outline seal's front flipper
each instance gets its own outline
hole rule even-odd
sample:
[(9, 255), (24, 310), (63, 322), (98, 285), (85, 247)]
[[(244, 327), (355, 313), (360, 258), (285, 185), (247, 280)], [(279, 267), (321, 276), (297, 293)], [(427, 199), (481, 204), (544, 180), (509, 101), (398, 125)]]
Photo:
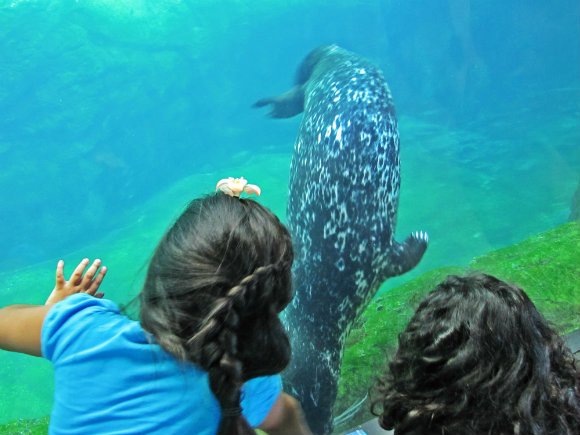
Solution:
[(419, 232), (414, 232), (401, 244), (394, 242), (388, 257), (384, 279), (394, 276), (400, 275), (412, 269), (418, 264), (426, 250), (428, 245), (429, 238), (426, 232), (421, 231)]
[(301, 85), (297, 85), (287, 92), (279, 96), (263, 98), (255, 102), (252, 107), (257, 108), (269, 105), (272, 107), (268, 115), (273, 118), (289, 118), (299, 114), (304, 111), (304, 87)]
[(290, 118), (303, 112), (305, 100), (304, 91), (305, 85), (311, 77), (314, 70), (321, 60), (329, 54), (340, 49), (335, 45), (328, 45), (319, 47), (311, 51), (305, 58), (300, 65), (296, 73), (295, 86), (289, 91), (279, 96), (267, 97), (254, 102), (253, 107), (257, 108), (271, 105), (271, 110), (268, 115), (273, 118)]

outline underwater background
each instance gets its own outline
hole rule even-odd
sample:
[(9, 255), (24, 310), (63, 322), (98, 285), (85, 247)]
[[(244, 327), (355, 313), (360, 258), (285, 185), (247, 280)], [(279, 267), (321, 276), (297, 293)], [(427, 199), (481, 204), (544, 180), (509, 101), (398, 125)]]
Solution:
[[(162, 232), (193, 197), (213, 191), (219, 178), (243, 176), (263, 189), (260, 201), (284, 218), (291, 154), (301, 117), (272, 121), (250, 106), (256, 99), (288, 90), (301, 59), (316, 45), (335, 43), (374, 62), (383, 70), (393, 95), (399, 119), (402, 179), (397, 235), (399, 240), (414, 229), (428, 230), (431, 245), (418, 267), (404, 276), (387, 281), (372, 309), (389, 325), (393, 307), (403, 304), (409, 315), (420, 293), (417, 286), (443, 267), (496, 269), (479, 258), (493, 258), (506, 280), (512, 270), (537, 303), (564, 333), (580, 327), (580, 270), (567, 268), (580, 263), (580, 237), (577, 224), (561, 225), (580, 217), (580, 3), (576, 0), (490, 0), (479, 2), (467, 0), (308, 0), (262, 1), (220, 0), (2, 0), (0, 10), (0, 306), (16, 303), (43, 303), (53, 287), (56, 261), (64, 257), (68, 273), (84, 257), (101, 258), (110, 270), (103, 286), (107, 297), (124, 304), (137, 295), (147, 260)], [(48, 416), (51, 408), (53, 382), (50, 364), (40, 359), (0, 351), (0, 424)], [(526, 255), (546, 266), (551, 252), (550, 272), (535, 274), (518, 264), (512, 246), (534, 246)], [(360, 399), (355, 387), (342, 388), (340, 408)], [(345, 364), (369, 366), (365, 351), (345, 356)], [(372, 327), (369, 319), (364, 337), (379, 334), (384, 326)]]

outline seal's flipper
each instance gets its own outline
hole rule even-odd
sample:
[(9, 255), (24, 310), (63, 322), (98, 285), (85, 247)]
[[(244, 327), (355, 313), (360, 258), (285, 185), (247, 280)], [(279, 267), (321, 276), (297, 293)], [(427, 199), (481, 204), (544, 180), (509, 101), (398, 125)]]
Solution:
[(401, 244), (395, 242), (388, 256), (386, 270), (383, 279), (403, 274), (415, 267), (421, 259), (427, 248), (429, 239), (428, 234), (423, 231), (413, 233)]
[(255, 102), (252, 107), (257, 108), (269, 105), (272, 107), (268, 115), (273, 118), (289, 118), (299, 114), (304, 110), (304, 87), (301, 85), (297, 85), (287, 92), (281, 95), (273, 97), (266, 97)]
[(315, 68), (323, 58), (334, 51), (339, 50), (339, 47), (335, 45), (325, 45), (317, 48), (311, 51), (303, 60), (296, 73), (295, 82), (295, 86), (289, 91), (281, 95), (272, 97), (266, 97), (255, 102), (252, 107), (257, 108), (269, 105), (272, 107), (268, 115), (273, 118), (290, 118), (303, 112), (305, 99), (304, 94), (305, 91), (304, 86), (310, 78)]

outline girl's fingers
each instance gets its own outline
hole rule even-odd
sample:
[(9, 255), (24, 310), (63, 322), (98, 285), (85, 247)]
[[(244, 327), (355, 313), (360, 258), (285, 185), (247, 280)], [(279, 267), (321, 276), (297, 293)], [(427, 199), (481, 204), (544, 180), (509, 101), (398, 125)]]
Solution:
[(69, 280), (72, 284), (76, 285), (80, 283), (82, 279), (82, 276), (83, 272), (87, 265), (89, 261), (87, 258), (84, 258), (75, 269), (72, 274)]
[(100, 293), (96, 293), (94, 296), (95, 298), (99, 298), (100, 299), (104, 297), (104, 293), (102, 292), (98, 292)]
[(96, 292), (103, 280), (107, 271), (107, 270), (106, 266), (102, 267), (97, 276), (95, 277), (90, 286), (86, 291), (88, 293), (96, 296), (95, 294)]
[(88, 285), (94, 277), (97, 270), (101, 264), (101, 260), (100, 259), (96, 259), (89, 268), (84, 275), (83, 280), (86, 285)]
[(64, 262), (63, 260), (59, 260), (57, 264), (56, 273), (56, 288), (60, 288), (64, 286), (66, 282), (64, 276)]

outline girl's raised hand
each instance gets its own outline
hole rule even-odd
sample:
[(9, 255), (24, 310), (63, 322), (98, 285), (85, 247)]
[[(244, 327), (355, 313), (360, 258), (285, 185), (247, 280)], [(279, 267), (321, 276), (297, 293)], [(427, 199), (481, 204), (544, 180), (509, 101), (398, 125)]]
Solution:
[(104, 293), (97, 291), (107, 271), (105, 266), (101, 267), (101, 259), (96, 259), (89, 268), (84, 272), (89, 263), (89, 259), (84, 258), (75, 269), (68, 280), (65, 280), (64, 273), (64, 261), (60, 260), (57, 265), (56, 272), (56, 282), (55, 287), (45, 303), (45, 305), (51, 305), (60, 301), (73, 294), (80, 293), (86, 293), (99, 298), (103, 297)]

